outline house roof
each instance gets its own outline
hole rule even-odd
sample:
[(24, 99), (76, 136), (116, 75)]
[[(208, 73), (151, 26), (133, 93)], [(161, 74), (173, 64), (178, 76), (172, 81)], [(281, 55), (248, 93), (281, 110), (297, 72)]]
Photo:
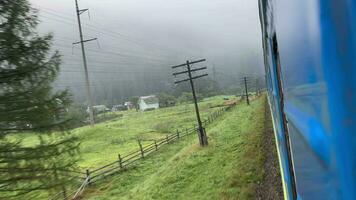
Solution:
[(143, 101), (147, 104), (154, 104), (159, 103), (159, 99), (154, 95), (149, 95), (151, 96), (143, 96), (139, 98), (139, 99)]

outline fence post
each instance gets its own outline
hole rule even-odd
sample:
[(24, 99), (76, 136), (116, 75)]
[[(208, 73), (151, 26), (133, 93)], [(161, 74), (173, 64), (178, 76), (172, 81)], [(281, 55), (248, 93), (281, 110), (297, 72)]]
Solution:
[(155, 148), (157, 152), (158, 148), (156, 140), (154, 140)]
[(89, 186), (91, 184), (90, 173), (88, 168), (86, 171), (86, 175), (88, 182)]
[(168, 137), (170, 136), (166, 135), (166, 141), (167, 145), (169, 142)]
[(141, 142), (139, 139), (138, 142), (141, 153), (142, 158), (144, 158), (144, 153)]
[(180, 134), (178, 128), (176, 131), (177, 135), (177, 139), (181, 138), (180, 137)]
[(123, 167), (122, 164), (122, 159), (120, 154), (118, 154), (118, 157), (120, 169)]

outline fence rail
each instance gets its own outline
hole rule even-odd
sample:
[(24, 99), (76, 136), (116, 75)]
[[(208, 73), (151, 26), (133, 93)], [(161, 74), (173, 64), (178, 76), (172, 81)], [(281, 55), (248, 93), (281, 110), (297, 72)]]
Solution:
[[(181, 130), (177, 129), (175, 133), (169, 134), (164, 138), (156, 140), (150, 140), (154, 142), (142, 147), (141, 140), (138, 141), (139, 149), (131, 152), (124, 156), (118, 155), (118, 159), (112, 162), (98, 168), (91, 170), (87, 169), (86, 172), (78, 172), (72, 171), (70, 172), (76, 174), (79, 179), (82, 183), (78, 189), (74, 191), (71, 195), (63, 199), (75, 199), (79, 197), (87, 186), (100, 180), (106, 177), (111, 176), (125, 170), (128, 166), (141, 159), (144, 158), (152, 153), (157, 151), (163, 146), (197, 132), (198, 130), (198, 126), (194, 124), (193, 128), (186, 128)], [(236, 105), (236, 101), (235, 103), (220, 108), (214, 112), (206, 119), (202, 121), (203, 125), (205, 126), (213, 122), (226, 111), (230, 110), (230, 109)], [(84, 176), (82, 177), (78, 176), (79, 174)]]

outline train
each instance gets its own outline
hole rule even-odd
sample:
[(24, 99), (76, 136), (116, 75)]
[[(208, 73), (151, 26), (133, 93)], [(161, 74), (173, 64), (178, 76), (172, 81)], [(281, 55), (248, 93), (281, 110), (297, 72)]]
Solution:
[(285, 199), (321, 200), (336, 199), (356, 199), (356, 52), (356, 0), (258, 0), (266, 76), (267, 90), (274, 130)]

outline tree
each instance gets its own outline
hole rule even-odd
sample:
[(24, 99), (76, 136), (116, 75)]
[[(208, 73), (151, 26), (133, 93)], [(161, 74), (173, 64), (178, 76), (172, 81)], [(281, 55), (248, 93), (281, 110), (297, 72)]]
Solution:
[(160, 107), (165, 107), (174, 106), (176, 102), (176, 98), (173, 96), (163, 92), (162, 92), (157, 95), (157, 96), (159, 100), (159, 103)]
[(139, 97), (138, 96), (134, 96), (130, 98), (130, 103), (131, 101), (137, 112), (139, 110), (139, 106), (138, 103)]
[[(65, 131), (66, 125), (70, 120), (66, 115), (67, 106), (71, 103), (69, 91), (53, 91), (52, 84), (59, 72), (60, 58), (58, 51), (50, 55), (52, 35), (48, 34), (41, 37), (34, 31), (38, 23), (37, 11), (31, 8), (27, 0), (0, 0), (0, 6), (0, 199), (10, 199), (25, 195), (25, 199), (37, 199), (32, 196), (39, 194), (38, 190), (44, 190), (52, 193), (61, 189), (65, 192), (65, 187), (71, 180), (68, 175), (67, 171), (74, 169), (77, 155), (78, 145), (77, 140)], [(29, 137), (32, 142), (24, 144)]]
[[(194, 83), (196, 91), (202, 95), (204, 97), (214, 96), (221, 92), (218, 87), (217, 89), (215, 86), (216, 85), (213, 80), (208, 77), (204, 77), (206, 78), (198, 79), (194, 80)], [(183, 82), (185, 83), (178, 84), (174, 86), (173, 91), (174, 96), (178, 96), (177, 97), (184, 95), (185, 92), (191, 93), (191, 87), (189, 82)]]
[[(179, 96), (177, 101), (180, 103), (189, 103), (187, 102), (191, 103), (194, 102), (193, 96), (191, 92), (183, 92), (181, 96)], [(203, 98), (204, 97), (200, 94), (202, 93), (196, 93), (197, 99), (199, 101), (201, 101)]]

